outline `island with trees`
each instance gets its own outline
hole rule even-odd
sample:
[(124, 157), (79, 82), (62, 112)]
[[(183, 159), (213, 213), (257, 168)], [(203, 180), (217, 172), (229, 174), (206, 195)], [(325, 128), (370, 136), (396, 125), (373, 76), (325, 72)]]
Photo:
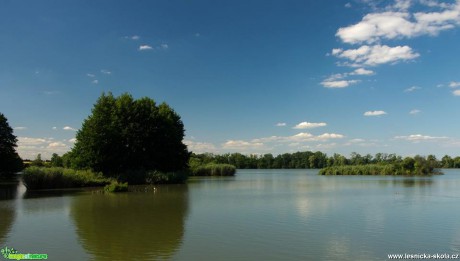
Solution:
[(147, 184), (184, 183), (189, 176), (234, 176), (237, 169), (320, 169), (319, 175), (426, 175), (441, 174), (438, 168), (460, 168), (460, 157), (453, 158), (447, 155), (438, 160), (434, 155), (407, 157), (402, 157), (395, 154), (378, 153), (373, 156), (369, 154), (363, 155), (353, 152), (349, 158), (336, 153), (330, 156), (322, 152), (309, 151), (279, 154), (247, 155), (239, 153), (214, 154), (208, 153), (196, 154), (189, 151), (183, 141), (185, 130), (179, 115), (166, 103), (157, 104), (153, 99), (146, 97), (135, 99), (128, 93), (116, 97), (111, 93), (103, 93), (95, 103), (91, 113), (82, 124), (81, 129), (77, 131), (75, 145), (70, 151), (61, 156), (54, 153), (50, 160), (42, 160), (40, 153), (34, 160), (22, 160), (16, 151), (17, 139), (5, 116), (0, 113), (0, 178), (10, 177), (19, 171), (23, 170), (22, 180), (28, 189), (43, 189), (103, 186), (109, 191), (123, 191), (127, 189), (127, 184)]

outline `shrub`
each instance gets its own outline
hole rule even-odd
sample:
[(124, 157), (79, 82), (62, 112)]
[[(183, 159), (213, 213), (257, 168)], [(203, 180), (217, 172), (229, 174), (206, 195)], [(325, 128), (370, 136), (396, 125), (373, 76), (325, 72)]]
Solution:
[(100, 173), (96, 173), (89, 170), (76, 170), (59, 167), (55, 167), (47, 168), (31, 166), (31, 167), (25, 169), (22, 178), (26, 187), (31, 190), (46, 189), (69, 188), (82, 187), (103, 186), (108, 184), (112, 181), (106, 178)]
[(128, 191), (128, 183), (126, 183), (112, 182), (104, 187), (104, 190), (107, 192), (115, 193), (116, 192), (124, 192)]
[(151, 171), (147, 172), (146, 183), (151, 184), (179, 184), (183, 183), (187, 180), (189, 175), (189, 171), (183, 170), (179, 171), (171, 172)]

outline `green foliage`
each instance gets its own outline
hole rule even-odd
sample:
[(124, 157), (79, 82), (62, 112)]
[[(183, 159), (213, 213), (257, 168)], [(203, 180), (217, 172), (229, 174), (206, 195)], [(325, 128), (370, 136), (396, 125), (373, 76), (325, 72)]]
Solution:
[(434, 169), (426, 159), (420, 156), (416, 156), (415, 158), (406, 157), (402, 163), (374, 164), (360, 165), (332, 166), (324, 168), (320, 170), (319, 175), (415, 175), (419, 176), (428, 175), (441, 174), (440, 172)]
[(120, 192), (127, 192), (128, 190), (128, 183), (126, 183), (112, 182), (104, 187), (104, 191), (113, 193)]
[(186, 169), (189, 156), (186, 145), (182, 143), (184, 135), (184, 127), (179, 115), (164, 102), (158, 106), (151, 98), (143, 98), (136, 100), (128, 93), (115, 98), (111, 93), (101, 96), (95, 104), (91, 114), (83, 123), (82, 127), (77, 133), (75, 146), (71, 152), (63, 156), (63, 162), (64, 166), (80, 169), (90, 168), (94, 170), (103, 172), (105, 176), (115, 177), (133, 170), (156, 170), (164, 172), (173, 172)]
[(196, 168), (191, 168), (192, 174), (194, 176), (234, 176), (236, 171), (236, 167), (232, 165), (228, 164), (219, 164), (212, 163), (204, 165), (194, 167)]
[(53, 152), (50, 162), (50, 166), (53, 167), (64, 167), (63, 163), (63, 159), (58, 154), (54, 153)]
[(22, 160), (17, 153), (15, 148), (17, 147), (17, 138), (13, 133), (13, 129), (10, 127), (6, 118), (1, 112), (0, 114), (0, 178), (2, 177), (11, 176), (15, 173), (23, 169)]
[(31, 166), (41, 167), (45, 166), (45, 164), (43, 160), (41, 158), (41, 154), (38, 154), (35, 159), (31, 162)]
[(185, 183), (189, 175), (189, 171), (187, 170), (179, 170), (181, 171), (167, 172), (155, 171), (151, 171), (147, 172), (146, 183), (151, 184), (178, 184)]
[(57, 167), (48, 168), (32, 166), (24, 170), (22, 177), (24, 183), (28, 190), (68, 188), (102, 186), (108, 184), (112, 181), (104, 177), (101, 173), (97, 173), (87, 170), (76, 170)]

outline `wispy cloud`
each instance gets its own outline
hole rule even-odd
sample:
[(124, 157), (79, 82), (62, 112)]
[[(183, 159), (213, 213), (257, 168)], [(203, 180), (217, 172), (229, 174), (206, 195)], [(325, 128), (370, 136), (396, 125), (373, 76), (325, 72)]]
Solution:
[(138, 50), (141, 51), (145, 51), (154, 49), (153, 48), (153, 47), (149, 45), (140, 45)]
[(94, 78), (96, 76), (94, 74), (88, 73), (86, 75), (91, 78)]
[(388, 63), (396, 63), (402, 61), (408, 61), (416, 58), (420, 56), (419, 54), (413, 51), (411, 47), (407, 46), (398, 46), (392, 47), (385, 45), (375, 45), (371, 46), (367, 45), (364, 45), (356, 49), (350, 49), (346, 50), (338, 48), (332, 50), (332, 55), (336, 56), (336, 57), (349, 60), (342, 65), (345, 65), (354, 67), (369, 66), (375, 66)]
[(327, 79), (320, 83), (324, 86), (322, 87), (331, 88), (343, 88), (350, 87), (348, 86), (361, 82), (358, 80), (329, 80)]
[(196, 153), (215, 152), (217, 151), (217, 149), (215, 145), (211, 143), (207, 142), (198, 142), (190, 140), (184, 140), (184, 144), (186, 144), (188, 148), (189, 151), (192, 151)]
[(25, 130), (27, 129), (27, 127), (19, 126), (17, 127), (12, 128), (15, 130), (20, 130), (18, 131)]
[(413, 92), (422, 88), (417, 86), (412, 86), (412, 87), (405, 89), (404, 92)]
[(94, 84), (98, 84), (99, 82), (100, 81), (96, 79), (91, 82)]
[(460, 82), (455, 82), (453, 81), (449, 83), (449, 87), (454, 88), (460, 87)]
[(168, 44), (163, 43), (163, 44), (160, 45), (160, 48), (165, 50), (169, 48)]
[(221, 145), (225, 149), (240, 150), (244, 150), (242, 151), (249, 149), (260, 148), (264, 146), (264, 144), (260, 142), (252, 142), (240, 140), (230, 140)]
[(64, 128), (63, 126), (63, 130), (70, 131), (76, 131), (78, 130), (69, 126), (65, 126)]
[(419, 114), (421, 111), (422, 110), (414, 109), (410, 111), (409, 114), (414, 115)]
[(49, 159), (53, 153), (57, 153), (61, 155), (70, 150), (71, 145), (66, 142), (68, 141), (57, 141), (52, 138), (45, 138), (23, 137), (18, 137), (18, 145), (17, 150), (20, 156), (24, 159), (34, 159), (38, 154), (42, 154), (42, 159)]
[(452, 92), (454, 94), (452, 95), (459, 96), (460, 96), (460, 90), (456, 90)]
[(286, 126), (286, 123), (282, 122), (278, 123), (274, 126), (281, 127), (282, 127)]
[(293, 127), (293, 129), (308, 129), (322, 127), (326, 126), (327, 124), (323, 122), (318, 123), (306, 122), (302, 122)]
[(100, 72), (103, 74), (107, 75), (111, 75), (112, 73), (112, 72), (105, 69), (102, 69)]
[(374, 71), (362, 68), (359, 68), (355, 70), (349, 75), (372, 75), (376, 73)]
[(362, 115), (367, 116), (378, 116), (384, 115), (388, 114), (384, 111), (380, 110), (376, 110), (374, 111), (367, 111)]
[(404, 140), (413, 142), (430, 141), (436, 141), (448, 139), (448, 137), (442, 136), (440, 137), (432, 136), (417, 134), (411, 134), (413, 135), (403, 136), (395, 136), (394, 139), (400, 140)]

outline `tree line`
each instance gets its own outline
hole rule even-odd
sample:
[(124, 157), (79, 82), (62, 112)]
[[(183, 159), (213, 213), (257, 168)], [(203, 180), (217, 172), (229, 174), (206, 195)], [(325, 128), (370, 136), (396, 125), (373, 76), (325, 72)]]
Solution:
[(453, 158), (447, 155), (438, 160), (435, 155), (422, 156), (418, 155), (411, 157), (403, 157), (396, 154), (378, 153), (374, 155), (368, 154), (364, 155), (354, 152), (348, 157), (335, 153), (331, 156), (319, 151), (315, 152), (309, 151), (303, 151), (305, 152), (286, 153), (275, 156), (271, 154), (255, 155), (257, 154), (246, 155), (239, 153), (216, 154), (208, 153), (197, 154), (192, 153), (190, 160), (190, 165), (215, 163), (224, 164), (230, 164), (239, 169), (317, 169), (334, 166), (358, 165), (381, 164), (415, 164), (415, 162), (427, 162), (434, 168), (460, 168), (460, 156)]

